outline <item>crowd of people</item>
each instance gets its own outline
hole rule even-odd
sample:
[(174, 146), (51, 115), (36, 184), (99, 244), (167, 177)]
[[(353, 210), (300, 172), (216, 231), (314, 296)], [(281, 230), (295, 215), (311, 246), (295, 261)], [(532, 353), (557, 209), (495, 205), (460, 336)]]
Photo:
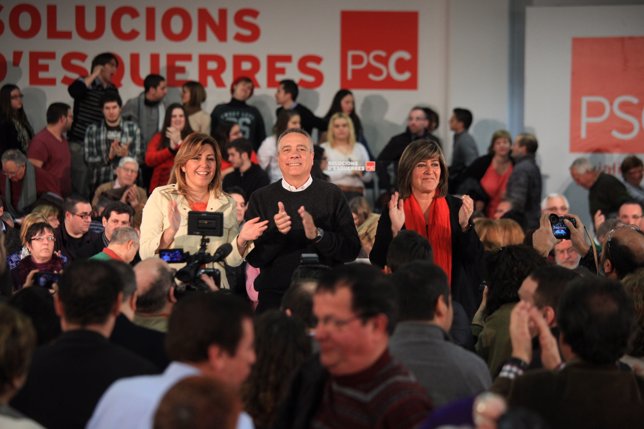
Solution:
[(593, 225), (585, 226), (563, 194), (543, 194), (536, 135), (498, 130), (492, 135), (487, 154), (481, 156), (469, 130), (474, 117), (467, 108), (454, 108), (448, 122), (454, 134), (451, 166), (443, 156), (443, 143), (434, 134), (440, 118), (432, 108), (418, 105), (410, 110), (405, 131), (392, 137), (376, 157), (367, 141), (351, 90), (338, 90), (326, 115), (320, 118), (298, 101), (299, 89), (292, 79), (281, 80), (276, 93), (276, 122), (268, 136), (260, 111), (248, 103), (254, 89), (252, 78), (238, 77), (230, 86), (231, 101), (217, 104), (210, 115), (202, 110), (207, 90), (196, 80), (183, 83), (181, 103), (167, 103), (167, 81), (157, 73), (145, 77), (142, 94), (123, 103), (112, 79), (120, 64), (114, 54), (104, 53), (93, 58), (90, 75), (77, 78), (68, 88), (74, 106), (55, 101), (47, 107), (47, 127), (36, 133), (25, 114), (20, 87), (6, 83), (0, 90), (0, 219), (0, 426), (28, 428), (303, 428), (532, 427), (640, 428), (644, 419), (644, 304), (643, 163), (635, 154), (621, 163), (622, 180), (599, 170), (586, 157), (577, 158), (570, 167), (571, 178), (587, 191)]

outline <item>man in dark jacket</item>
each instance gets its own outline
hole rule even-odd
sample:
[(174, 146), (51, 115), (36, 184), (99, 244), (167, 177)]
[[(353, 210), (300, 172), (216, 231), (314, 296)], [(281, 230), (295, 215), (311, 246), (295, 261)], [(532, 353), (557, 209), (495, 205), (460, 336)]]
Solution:
[(521, 133), (516, 137), (512, 147), (512, 155), (516, 162), (513, 170), (507, 184), (506, 199), (511, 201), (513, 211), (524, 214), (524, 229), (536, 229), (539, 225), (541, 210), (540, 206), (542, 190), (542, 182), (540, 169), (536, 162), (536, 154), (538, 147), (538, 141), (534, 135), (526, 133)]

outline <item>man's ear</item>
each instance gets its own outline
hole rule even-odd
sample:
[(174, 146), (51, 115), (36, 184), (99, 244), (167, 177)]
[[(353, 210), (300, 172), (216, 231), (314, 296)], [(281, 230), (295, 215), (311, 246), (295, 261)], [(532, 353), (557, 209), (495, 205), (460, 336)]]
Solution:
[(556, 317), (555, 310), (550, 306), (547, 306), (543, 307), (542, 312), (544, 318), (549, 327), (553, 326), (556, 322)]
[(138, 296), (137, 292), (135, 291), (136, 292), (132, 293), (128, 300), (128, 305), (132, 310), (132, 311), (136, 312)]
[(389, 319), (386, 315), (382, 314), (379, 314), (371, 318), (371, 320), (374, 326), (375, 330), (387, 334), (387, 326), (388, 328)]
[(225, 351), (219, 346), (215, 344), (208, 345), (208, 360), (211, 368), (216, 372), (221, 373), (225, 368), (225, 364), (224, 357)]
[(175, 303), (177, 302), (177, 299), (175, 295), (175, 291), (176, 287), (174, 285), (169, 289), (168, 294), (168, 301), (174, 304)]
[(612, 263), (609, 259), (605, 259), (602, 267), (605, 274), (609, 274), (613, 273), (613, 267)]
[(444, 295), (440, 295), (437, 299), (435, 307), (435, 313), (434, 317), (436, 318), (437, 317), (441, 318), (446, 316), (449, 312), (449, 304), (450, 303), (446, 302)]

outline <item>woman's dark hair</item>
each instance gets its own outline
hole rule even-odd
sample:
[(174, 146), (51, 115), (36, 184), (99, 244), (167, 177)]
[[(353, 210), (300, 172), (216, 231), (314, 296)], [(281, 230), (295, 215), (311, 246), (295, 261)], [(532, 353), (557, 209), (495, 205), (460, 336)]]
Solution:
[(236, 122), (224, 120), (218, 122), (217, 126), (211, 130), (211, 134), (214, 139), (219, 147), (221, 153), (224, 160), (227, 160), (227, 152), (226, 148), (229, 142), (229, 137), (231, 129), (236, 125), (238, 125)]
[(414, 170), (417, 164), (428, 159), (436, 159), (440, 162), (441, 173), (438, 185), (435, 193), (435, 197), (442, 197), (446, 195), (448, 190), (448, 169), (441, 149), (437, 142), (430, 140), (417, 140), (410, 143), (403, 152), (399, 161), (398, 174), (398, 190), (401, 199), (408, 199), (412, 194), (412, 179)]
[(15, 111), (11, 106), (11, 92), (15, 90), (21, 90), (16, 84), (4, 84), (0, 90), (0, 119), (7, 121), (16, 121), (24, 128), (28, 135), (29, 141), (34, 135), (34, 131), (27, 117), (23, 107)]
[(288, 127), (288, 123), (292, 117), (297, 116), (301, 116), (299, 112), (295, 110), (284, 110), (280, 112), (277, 118), (273, 128), (273, 134), (276, 136), (280, 136)]
[[(341, 104), (342, 99), (348, 95), (354, 96), (354, 104), (355, 102), (355, 97), (351, 91), (347, 89), (340, 89), (335, 94), (330, 107), (328, 111), (324, 117), (325, 122), (328, 123), (333, 115), (333, 114), (338, 113), (343, 113), (342, 109)], [(360, 120), (358, 116), (355, 111), (355, 103), (354, 108), (349, 114), (349, 116), (353, 122), (356, 138), (357, 140), (362, 133), (362, 125)]]
[(185, 124), (183, 130), (181, 130), (181, 138), (184, 139), (193, 132), (188, 119), (188, 114), (185, 108), (179, 103), (173, 103), (168, 106), (166, 110), (164, 119), (163, 126), (160, 131), (162, 136), (161, 143), (158, 150), (162, 150), (170, 147), (170, 140), (165, 133), (167, 128), (171, 127), (172, 114), (175, 109), (180, 109), (183, 111), (185, 119)]
[(189, 114), (191, 114), (201, 110), (201, 104), (207, 100), (207, 94), (205, 89), (201, 83), (196, 81), (187, 81), (182, 86), (190, 91), (190, 98), (188, 102), (183, 106)]
[(504, 304), (510, 303), (514, 303), (519, 301), (518, 291), (523, 281), (527, 277), (537, 268), (546, 264), (546, 260), (542, 257), (531, 247), (524, 245), (514, 245), (505, 247), (488, 254), (486, 260), (486, 267), (487, 271), (486, 282), (488, 286), (488, 295), (485, 316), (489, 316)]
[(278, 407), (289, 390), (290, 380), (296, 370), (311, 354), (311, 340), (307, 334), (304, 323), (297, 318), (289, 317), (277, 310), (271, 310), (259, 316), (255, 322), (255, 349), (257, 358), (250, 375), (242, 388), (242, 395), (246, 411), (252, 416), (256, 427), (261, 428), (272, 427), (276, 419)]
[(33, 238), (38, 234), (44, 231), (48, 231), (54, 233), (53, 229), (49, 223), (43, 222), (39, 222), (30, 226), (27, 230), (25, 238), (27, 243), (30, 243)]

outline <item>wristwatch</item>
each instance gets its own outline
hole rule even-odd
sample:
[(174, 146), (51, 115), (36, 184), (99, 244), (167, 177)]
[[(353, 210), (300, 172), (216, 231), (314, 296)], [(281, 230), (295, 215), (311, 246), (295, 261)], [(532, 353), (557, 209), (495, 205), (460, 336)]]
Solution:
[(320, 242), (324, 235), (324, 231), (322, 228), (318, 227), (316, 229), (317, 234), (313, 241), (316, 243)]

